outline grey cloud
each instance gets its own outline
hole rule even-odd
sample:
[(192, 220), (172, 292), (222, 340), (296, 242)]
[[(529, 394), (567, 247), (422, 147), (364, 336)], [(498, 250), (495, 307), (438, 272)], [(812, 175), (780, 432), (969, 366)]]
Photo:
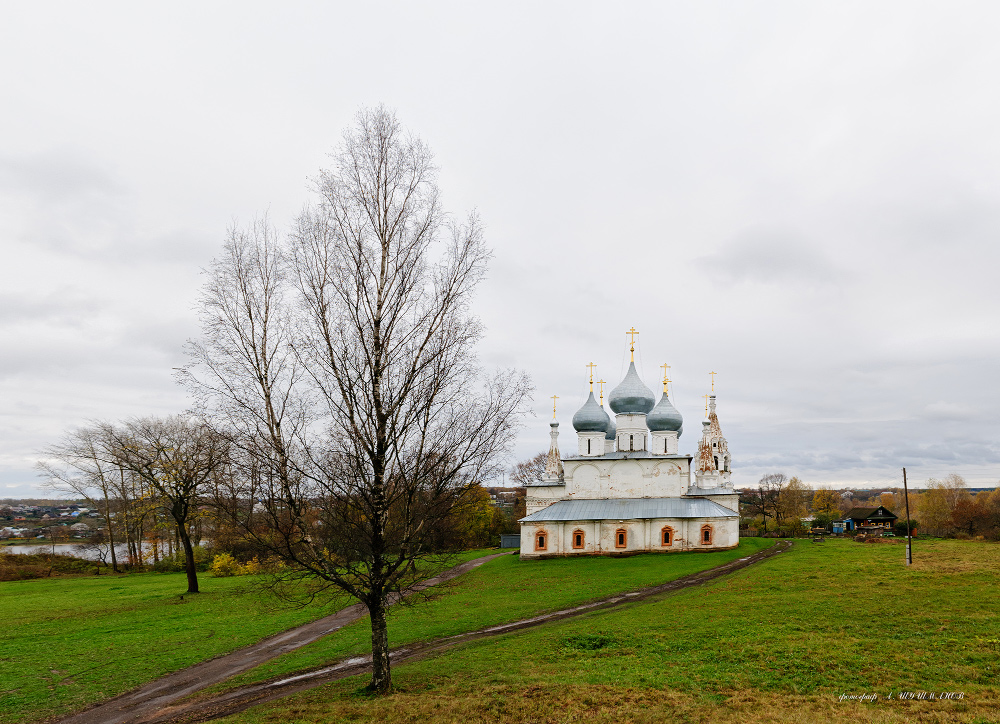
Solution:
[(840, 283), (849, 279), (848, 273), (836, 265), (821, 249), (804, 237), (787, 231), (755, 230), (744, 234), (725, 244), (714, 253), (699, 260), (702, 271), (720, 272), (731, 281), (770, 284), (815, 284), (828, 285)]
[(32, 298), (24, 294), (0, 293), (0, 324), (75, 324), (92, 317), (106, 309), (107, 303), (72, 288), (63, 289)]
[(87, 202), (92, 202), (97, 199), (118, 196), (124, 192), (121, 186), (107, 170), (86, 160), (72, 149), (54, 149), (36, 154), (17, 156), (0, 156), (0, 190), (9, 195), (31, 196), (48, 205)]
[(138, 264), (160, 263), (205, 265), (216, 251), (226, 229), (220, 227), (218, 238), (208, 238), (202, 233), (182, 228), (151, 231), (140, 227), (130, 206), (132, 193), (125, 182), (100, 163), (90, 161), (70, 151), (54, 150), (29, 156), (0, 156), (0, 191), (8, 200), (7, 217), (24, 219), (19, 230), (16, 222), (8, 222), (18, 230), (8, 233), (27, 245), (102, 263), (128, 266)]
[(139, 347), (147, 349), (175, 365), (183, 361), (183, 346), (187, 340), (195, 337), (200, 333), (193, 311), (189, 318), (138, 320), (131, 322), (121, 333), (121, 339), (124, 344), (134, 348)]
[[(38, 153), (0, 154), (0, 238), (5, 244), (0, 369), (9, 376), (0, 389), (0, 471), (30, 459), (30, 452), (88, 416), (111, 417), (183, 408), (183, 395), (169, 378), (194, 327), (198, 272), (218, 250), (228, 221), (274, 204), (274, 224), (284, 227), (308, 195), (304, 187), (364, 96), (383, 97), (438, 154), (445, 203), (452, 212), (479, 205), (497, 255), (475, 304), (487, 327), (481, 359), (520, 366), (537, 381), (536, 418), (529, 420), (517, 450), (521, 459), (548, 448), (549, 395), (558, 394), (564, 453), (576, 440), (568, 420), (586, 396), (586, 362), (614, 387), (628, 358), (625, 330), (636, 325), (647, 384), (656, 391), (657, 365), (670, 362), (677, 404), (687, 421), (681, 449), (695, 451), (708, 370), (718, 371), (720, 409), (739, 484), (753, 483), (769, 465), (812, 480), (888, 479), (918, 460), (926, 476), (996, 465), (1000, 399), (994, 371), (1000, 351), (996, 266), (1000, 252), (1000, 103), (987, 92), (1000, 52), (991, 35), (1000, 11), (983, 4), (975, 20), (896, 1), (881, 15), (841, 5), (747, 6), (737, 23), (719, 24), (710, 5), (650, 5), (642, 28), (615, 11), (566, 19), (553, 7), (531, 24), (509, 11), (383, 18), (367, 5), (311, 10), (313, 23), (274, 23), (273, 14), (208, 13), (193, 31), (202, 39), (165, 66), (163, 56), (193, 32), (185, 19), (139, 8), (152, 31), (139, 44), (121, 14), (80, 4), (63, 8), (66, 23), (46, 23), (44, 7), (27, 4), (0, 47), (0, 57), (23, 70), (6, 78), (2, 136)], [(364, 52), (360, 34), (333, 46), (322, 41), (331, 21), (345, 27), (381, 26), (393, 42), (360, 73), (330, 76), (341, 55)], [(469, 93), (427, 95), (418, 79), (429, 76)], [(533, 38), (512, 61), (508, 39), (525, 31)], [(560, 88), (583, 91), (552, 93), (553, 62), (573, 56), (560, 67)], [(454, 37), (468, 39), (459, 65), (448, 50)], [(268, 36), (264, 55), (244, 39)], [(577, 42), (590, 35), (606, 38), (600, 47)], [(105, 30), (107, 43), (92, 43), (94, 27)], [(84, 290), (60, 304), (64, 286)], [(629, 33), (605, 33), (609, 23), (631, 28)], [(248, 113), (247, 98), (271, 98)], [(907, 49), (886, 54), (885, 38)], [(67, 74), (64, 57), (84, 70)]]

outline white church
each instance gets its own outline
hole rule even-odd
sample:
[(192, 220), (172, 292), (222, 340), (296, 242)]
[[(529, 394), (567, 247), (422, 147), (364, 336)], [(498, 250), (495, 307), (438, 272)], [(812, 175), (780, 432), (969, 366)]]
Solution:
[(577, 435), (577, 454), (561, 457), (558, 445), (558, 421), (551, 421), (551, 443), (543, 479), (526, 487), (526, 517), (521, 519), (520, 558), (538, 558), (575, 555), (618, 555), (657, 551), (664, 552), (734, 548), (739, 542), (738, 496), (731, 483), (730, 455), (717, 418), (715, 394), (709, 396), (697, 458), (678, 453), (678, 442), (683, 430), (683, 417), (670, 401), (667, 376), (659, 403), (638, 376), (633, 359), (623, 381), (611, 391), (607, 401), (615, 417), (613, 421), (594, 395), (592, 374), (589, 399), (571, 420)]

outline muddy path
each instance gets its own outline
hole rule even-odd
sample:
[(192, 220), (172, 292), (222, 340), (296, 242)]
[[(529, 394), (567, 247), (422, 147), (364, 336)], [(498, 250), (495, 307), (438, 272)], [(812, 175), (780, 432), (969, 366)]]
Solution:
[[(355, 604), (307, 624), (270, 636), (254, 644), (167, 675), (131, 691), (62, 720), (59, 724), (122, 724), (149, 720), (167, 709), (174, 703), (203, 689), (231, 678), (260, 664), (313, 642), (367, 615), (367, 608), (362, 604)], [(453, 579), (508, 552), (486, 556), (463, 563), (446, 570), (416, 587), (414, 593)]]
[[(242, 687), (210, 697), (192, 699), (167, 706), (150, 702), (149, 706), (135, 708), (129, 721), (155, 724), (204, 722), (237, 713), (253, 706), (349, 677), (371, 672), (371, 665), (369, 656), (347, 659), (328, 666)], [(394, 665), (435, 655), (460, 644), (479, 639), (492, 637), (623, 605), (703, 584), (765, 560), (790, 548), (791, 541), (781, 541), (767, 549), (737, 560), (663, 584), (605, 598), (585, 604), (489, 628), (395, 649), (390, 654)], [(85, 713), (66, 721), (81, 724), (101, 724), (126, 719), (85, 718)]]

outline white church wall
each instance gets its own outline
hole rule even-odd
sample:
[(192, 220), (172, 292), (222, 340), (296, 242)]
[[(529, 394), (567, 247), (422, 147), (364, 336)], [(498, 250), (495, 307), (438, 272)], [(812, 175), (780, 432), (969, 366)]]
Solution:
[(569, 499), (640, 498), (645, 497), (674, 497), (686, 494), (689, 482), (690, 461), (686, 456), (666, 460), (659, 458), (571, 460), (564, 461), (565, 490), (559, 496)]
[[(699, 550), (717, 550), (735, 547), (739, 543), (738, 519), (714, 518), (676, 519), (661, 518), (640, 520), (566, 521), (526, 524), (521, 527), (521, 559), (578, 555), (610, 555), (646, 552), (661, 552), (666, 553)], [(573, 549), (573, 535), (578, 529), (585, 534), (584, 548)], [(662, 530), (669, 526), (675, 532), (670, 546), (662, 546)], [(535, 550), (538, 533), (545, 533), (547, 546), (544, 550)], [(702, 533), (706, 525), (711, 526), (711, 544), (702, 543)], [(620, 529), (627, 533), (624, 547), (617, 546), (617, 536)]]
[(702, 496), (714, 502), (735, 512), (739, 513), (739, 495), (734, 493), (729, 495), (708, 495)]
[(651, 472), (649, 484), (650, 488), (650, 497), (676, 497), (685, 493), (687, 460), (679, 460), (677, 461), (664, 461), (657, 463)]
[(600, 464), (594, 463), (573, 464), (567, 472), (567, 497), (600, 497), (602, 472)]
[(526, 491), (526, 515), (530, 515), (565, 497), (566, 493), (566, 484), (560, 485), (538, 486), (527, 487)]
[(608, 489), (609, 497), (618, 498), (632, 498), (643, 497), (647, 495), (647, 488), (643, 473), (643, 468), (635, 461), (629, 460), (619, 462), (611, 468)]
[[(560, 555), (561, 549), (559, 535), (560, 523), (547, 522), (521, 526), (521, 557), (541, 557), (547, 555)], [(540, 534), (544, 534), (546, 539), (546, 547), (542, 550), (537, 550), (537, 539)]]
[(595, 433), (578, 433), (578, 454), (582, 456), (600, 456), (604, 454), (605, 450), (605, 437), (603, 432), (597, 432)]
[(668, 431), (656, 431), (651, 433), (651, 440), (650, 451), (655, 454), (659, 455), (670, 454), (677, 454), (678, 450), (678, 438), (676, 432)]
[[(561, 549), (570, 554), (592, 554), (598, 550), (597, 543), (599, 539), (599, 523), (595, 521), (568, 521), (559, 523), (560, 527)], [(583, 534), (583, 548), (574, 547), (574, 538), (578, 532)]]

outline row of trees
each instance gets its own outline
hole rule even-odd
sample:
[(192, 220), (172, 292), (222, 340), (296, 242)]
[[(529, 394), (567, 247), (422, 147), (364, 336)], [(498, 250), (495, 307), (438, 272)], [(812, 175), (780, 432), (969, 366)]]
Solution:
[(981, 536), (994, 540), (1000, 540), (1000, 490), (984, 491), (973, 494), (967, 488), (965, 480), (960, 475), (952, 474), (941, 480), (933, 479), (929, 480), (925, 489), (917, 493), (909, 493), (911, 514), (919, 521), (921, 532), (937, 536)]
[[(803, 519), (811, 519), (814, 526), (826, 527), (855, 508), (883, 506), (904, 520), (906, 514), (903, 488), (887, 490), (862, 501), (828, 489), (809, 490), (798, 478), (777, 473), (763, 476), (757, 488), (745, 490), (741, 498), (742, 512), (766, 533), (770, 530), (791, 533), (803, 529)], [(939, 536), (981, 536), (1000, 541), (1000, 489), (972, 494), (960, 476), (953, 474), (941, 480), (930, 479), (925, 489), (908, 493), (912, 528), (918, 526), (922, 533)]]
[(810, 492), (798, 477), (787, 478), (782, 472), (763, 476), (759, 482), (758, 487), (745, 490), (741, 498), (744, 516), (759, 521), (763, 533), (767, 534), (769, 530), (793, 533), (801, 527), (801, 518), (806, 515)]
[[(432, 155), (421, 141), (404, 131), (391, 111), (378, 108), (362, 111), (333, 156), (333, 166), (313, 180), (318, 202), (300, 214), (288, 235), (279, 234), (264, 217), (245, 227), (231, 229), (220, 255), (208, 271), (200, 306), (203, 335), (189, 346), (191, 361), (179, 376), (195, 398), (194, 419), (170, 423), (187, 426), (194, 436), (188, 448), (164, 443), (139, 420), (110, 429), (107, 436), (119, 444), (111, 471), (76, 470), (103, 479), (119, 469), (156, 490), (180, 529), (188, 525), (192, 507), (169, 497), (189, 484), (208, 485), (219, 524), (282, 563), (290, 574), (306, 580), (313, 595), (335, 587), (365, 604), (370, 615), (373, 658), (372, 691), (389, 692), (391, 684), (386, 608), (391, 598), (410, 592), (432, 572), (449, 520), (476, 504), (477, 481), (496, 478), (530, 399), (530, 380), (513, 369), (484, 374), (474, 352), (483, 328), (471, 311), (472, 296), (491, 256), (475, 213), (460, 223), (443, 211)], [(188, 461), (216, 457), (225, 464), (207, 466), (194, 475)]]
[[(124, 567), (141, 568), (150, 557), (156, 563), (162, 543), (172, 555), (174, 544), (188, 574), (188, 592), (198, 592), (194, 547), (206, 540), (214, 553), (226, 552), (246, 561), (263, 553), (239, 528), (225, 524), (224, 506), (230, 501), (216, 494), (229, 487), (218, 482), (231, 473), (226, 444), (205, 423), (188, 417), (134, 419), (120, 424), (101, 422), (73, 431), (45, 451), (46, 459), (38, 465), (52, 490), (85, 500), (101, 515), (104, 524), (84, 545), (118, 572)], [(495, 506), (487, 489), (474, 484), (436, 529), (432, 547), (439, 552), (494, 545), (499, 535), (516, 529), (516, 510)], [(68, 543), (70, 528), (52, 526), (54, 542), (60, 532)], [(118, 561), (118, 549), (125, 550), (125, 561)]]
[(184, 416), (176, 417), (139, 419), (120, 424), (98, 423), (71, 432), (59, 443), (48, 448), (39, 467), (53, 489), (85, 498), (105, 518), (110, 562), (116, 572), (119, 567), (117, 546), (124, 544), (130, 566), (139, 565), (143, 558), (143, 543), (153, 537), (165, 519), (170, 521), (184, 560), (190, 594), (199, 592), (192, 534), (204, 493), (226, 473), (228, 443), (203, 422)]

